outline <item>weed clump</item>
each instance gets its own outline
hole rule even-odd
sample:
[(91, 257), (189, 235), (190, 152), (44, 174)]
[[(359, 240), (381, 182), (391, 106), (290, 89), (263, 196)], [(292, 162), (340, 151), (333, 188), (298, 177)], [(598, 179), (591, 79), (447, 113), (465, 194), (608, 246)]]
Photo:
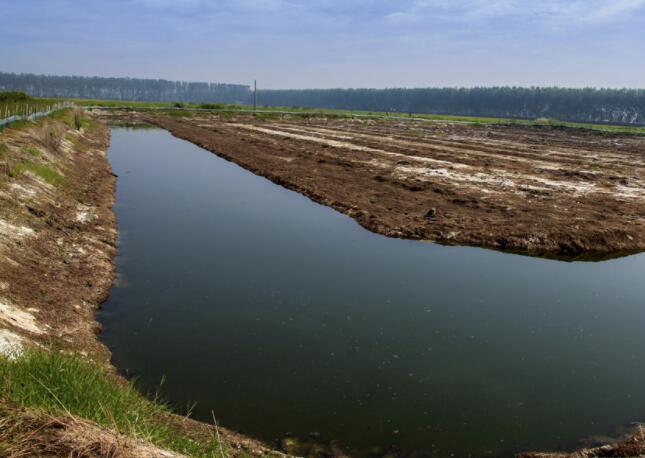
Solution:
[(81, 110), (75, 109), (73, 112), (73, 116), (74, 126), (76, 130), (81, 130), (83, 126), (83, 116)]
[(63, 134), (61, 127), (57, 123), (44, 122), (40, 127), (38, 135), (41, 143), (46, 149), (53, 151), (59, 151), (62, 142)]

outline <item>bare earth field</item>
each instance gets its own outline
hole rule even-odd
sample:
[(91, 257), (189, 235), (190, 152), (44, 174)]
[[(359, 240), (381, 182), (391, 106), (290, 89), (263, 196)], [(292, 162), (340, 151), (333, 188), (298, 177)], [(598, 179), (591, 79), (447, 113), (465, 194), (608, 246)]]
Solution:
[(190, 117), (134, 114), (139, 119), (156, 124), (255, 173), (349, 215), (368, 230), (394, 237), (427, 240), (445, 244), (473, 245), (527, 254), (553, 257), (599, 259), (645, 250), (645, 138), (596, 133), (586, 130), (544, 126), (480, 125), (462, 123), (275, 116), (271, 117), (197, 115)]

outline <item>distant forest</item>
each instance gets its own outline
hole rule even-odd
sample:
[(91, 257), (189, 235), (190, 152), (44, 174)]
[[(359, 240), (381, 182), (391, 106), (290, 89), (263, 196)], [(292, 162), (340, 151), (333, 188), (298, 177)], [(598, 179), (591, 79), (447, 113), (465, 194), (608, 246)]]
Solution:
[(258, 93), (258, 102), (267, 105), (298, 106), (345, 109), (390, 111), (408, 113), (448, 114), (470, 116), (481, 116), (532, 119), (546, 117), (565, 121), (631, 124), (645, 124), (645, 89), (570, 89), (566, 88), (476, 87), (474, 88), (354, 89), (302, 90), (266, 90)]
[[(272, 106), (346, 109), (413, 113), (447, 114), (531, 119), (545, 117), (566, 121), (635, 124), (645, 125), (645, 89), (583, 89), (530, 87), (477, 87), (472, 88), (311, 89), (299, 90), (258, 90), (258, 105)], [(186, 102), (204, 103), (213, 102), (252, 104), (254, 95), (248, 85), (186, 82), (147, 79), (53, 76), (26, 74), (0, 73), (0, 90), (23, 91), (34, 96), (149, 101)]]
[(127, 78), (84, 77), (72, 76), (51, 76), (28, 74), (0, 73), (0, 91), (22, 91), (32, 96), (39, 97), (52, 97), (121, 100), (178, 102), (192, 102), (203, 103), (215, 101), (230, 103), (242, 102), (248, 99), (250, 88), (244, 85), (211, 83), (171, 81), (165, 80)]

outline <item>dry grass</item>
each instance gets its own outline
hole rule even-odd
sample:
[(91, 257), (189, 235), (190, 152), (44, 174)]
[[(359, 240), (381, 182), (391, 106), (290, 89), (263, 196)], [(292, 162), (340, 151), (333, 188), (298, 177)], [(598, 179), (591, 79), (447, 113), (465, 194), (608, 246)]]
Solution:
[(47, 149), (51, 151), (59, 151), (61, 146), (64, 130), (61, 125), (55, 122), (46, 121), (39, 126), (38, 137), (41, 144)]
[(134, 439), (99, 426), (92, 422), (76, 418), (70, 415), (52, 416), (37, 411), (14, 407), (4, 403), (0, 407), (0, 455), (9, 458), (19, 458), (36, 456), (43, 457), (57, 457), (62, 456), (82, 458), (105, 458), (166, 457), (170, 458), (184, 456), (154, 447), (140, 440)]

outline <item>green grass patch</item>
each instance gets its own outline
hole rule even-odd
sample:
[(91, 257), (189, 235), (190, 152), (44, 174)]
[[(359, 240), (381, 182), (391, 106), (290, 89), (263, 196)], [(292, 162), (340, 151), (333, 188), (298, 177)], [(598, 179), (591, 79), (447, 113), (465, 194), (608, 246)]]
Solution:
[(34, 98), (29, 96), (22, 92), (17, 92), (0, 92), (0, 118), (4, 118), (16, 115), (23, 116), (48, 109), (60, 101), (56, 99)]
[(48, 118), (61, 121), (71, 128), (74, 127), (72, 108), (67, 108), (53, 112), (53, 113), (49, 114)]
[(26, 171), (30, 171), (42, 179), (49, 184), (57, 187), (63, 185), (65, 182), (64, 177), (51, 166), (32, 162), (23, 162), (14, 166), (9, 172), (9, 177), (16, 178)]
[(177, 109), (179, 110), (161, 110), (161, 114), (162, 113), (168, 116), (175, 117), (189, 117), (194, 116), (195, 113), (191, 111), (182, 109)]
[(130, 384), (117, 383), (106, 369), (78, 355), (69, 355), (54, 351), (35, 350), (29, 350), (21, 357), (12, 360), (0, 356), (0, 396), (23, 407), (38, 409), (52, 415), (69, 414), (89, 420), (132, 437), (144, 439), (160, 447), (196, 457), (213, 457), (222, 455), (215, 436), (206, 440), (188, 436), (169, 418), (170, 409), (158, 400), (152, 401), (145, 398)]
[(32, 126), (35, 124), (33, 121), (25, 120), (17, 120), (5, 125), (4, 128), (9, 129), (22, 129), (27, 127)]
[(22, 147), (22, 151), (30, 155), (35, 157), (39, 157), (41, 154), (41, 152), (37, 147), (33, 146)]
[(67, 108), (51, 113), (48, 117), (51, 119), (62, 121), (64, 123), (70, 128), (77, 130), (86, 129), (92, 129), (99, 125), (98, 123), (88, 116), (79, 108)]

